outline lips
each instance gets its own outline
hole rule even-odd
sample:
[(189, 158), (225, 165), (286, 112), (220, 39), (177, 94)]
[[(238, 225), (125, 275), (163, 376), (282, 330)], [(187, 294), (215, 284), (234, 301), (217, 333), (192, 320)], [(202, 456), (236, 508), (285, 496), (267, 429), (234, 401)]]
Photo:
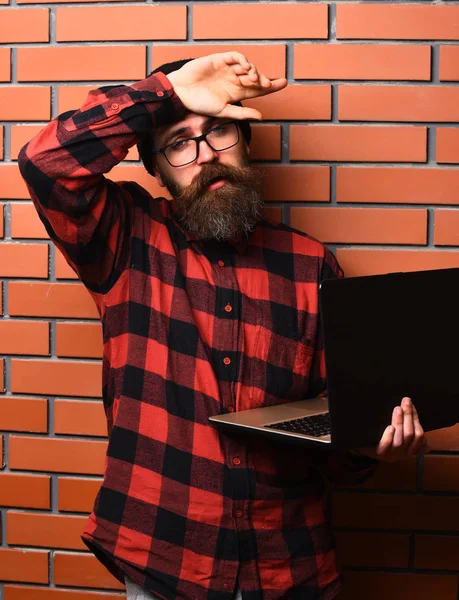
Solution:
[(217, 178), (213, 180), (208, 187), (208, 190), (214, 190), (219, 188), (226, 184), (226, 180), (223, 178)]

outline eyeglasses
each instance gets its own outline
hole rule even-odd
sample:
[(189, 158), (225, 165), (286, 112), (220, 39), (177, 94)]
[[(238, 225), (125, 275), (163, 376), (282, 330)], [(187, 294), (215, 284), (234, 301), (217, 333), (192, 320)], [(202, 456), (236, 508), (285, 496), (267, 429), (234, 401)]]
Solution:
[(219, 152), (226, 150), (236, 145), (239, 141), (239, 128), (235, 122), (229, 122), (217, 126), (213, 128), (206, 133), (195, 137), (178, 140), (161, 148), (153, 149), (152, 153), (159, 153), (163, 154), (171, 166), (176, 167), (184, 166), (192, 163), (197, 159), (199, 151), (199, 143), (203, 140), (209, 145), (212, 150)]

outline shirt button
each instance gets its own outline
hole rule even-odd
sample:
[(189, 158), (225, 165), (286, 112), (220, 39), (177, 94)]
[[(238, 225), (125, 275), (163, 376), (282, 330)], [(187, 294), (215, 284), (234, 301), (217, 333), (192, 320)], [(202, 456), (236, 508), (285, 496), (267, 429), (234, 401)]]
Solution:
[(236, 510), (235, 515), (236, 513), (236, 517), (241, 518), (243, 515), (243, 511), (241, 510)]
[(235, 457), (233, 460), (233, 464), (237, 466), (239, 466), (241, 463), (241, 461), (239, 457)]
[(158, 97), (162, 97), (164, 96), (164, 92), (160, 90), (156, 92), (156, 94)]
[(112, 103), (110, 107), (112, 111), (118, 111), (119, 109), (119, 104), (117, 103)]
[(230, 313), (232, 310), (232, 306), (229, 304), (228, 303), (225, 307), (225, 311), (228, 313)]
[(223, 360), (223, 362), (225, 365), (229, 365), (231, 363), (231, 359), (229, 357), (225, 357)]
[(220, 260), (217, 262), (218, 266), (223, 267), (225, 264), (223, 260)]

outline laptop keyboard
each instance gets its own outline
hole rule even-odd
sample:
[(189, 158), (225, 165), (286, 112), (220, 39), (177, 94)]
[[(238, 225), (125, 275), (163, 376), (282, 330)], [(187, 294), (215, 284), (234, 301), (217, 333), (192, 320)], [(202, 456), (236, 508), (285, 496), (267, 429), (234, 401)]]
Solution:
[(276, 423), (264, 426), (266, 427), (287, 432), (298, 433), (315, 437), (319, 437), (330, 434), (330, 423), (329, 412), (316, 415), (314, 415)]

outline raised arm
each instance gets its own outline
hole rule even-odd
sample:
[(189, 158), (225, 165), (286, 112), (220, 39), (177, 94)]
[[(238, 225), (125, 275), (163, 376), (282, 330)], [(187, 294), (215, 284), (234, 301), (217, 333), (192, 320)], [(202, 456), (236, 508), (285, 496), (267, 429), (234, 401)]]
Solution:
[(53, 121), (22, 149), (19, 158), (20, 170), (28, 186), (32, 199), (49, 234), (88, 288), (95, 293), (104, 293), (113, 285), (129, 260), (130, 231), (133, 217), (128, 186), (115, 184), (103, 176), (125, 158), (129, 148), (138, 142), (147, 133), (151, 135), (157, 127), (180, 120), (189, 111), (207, 115), (226, 116), (236, 119), (261, 118), (260, 113), (254, 109), (233, 106), (232, 103), (277, 91), (288, 84), (285, 79), (271, 81), (263, 75), (241, 53), (221, 53), (193, 60), (167, 77), (161, 72), (133, 85), (102, 88), (91, 92), (80, 109), (63, 114)]

